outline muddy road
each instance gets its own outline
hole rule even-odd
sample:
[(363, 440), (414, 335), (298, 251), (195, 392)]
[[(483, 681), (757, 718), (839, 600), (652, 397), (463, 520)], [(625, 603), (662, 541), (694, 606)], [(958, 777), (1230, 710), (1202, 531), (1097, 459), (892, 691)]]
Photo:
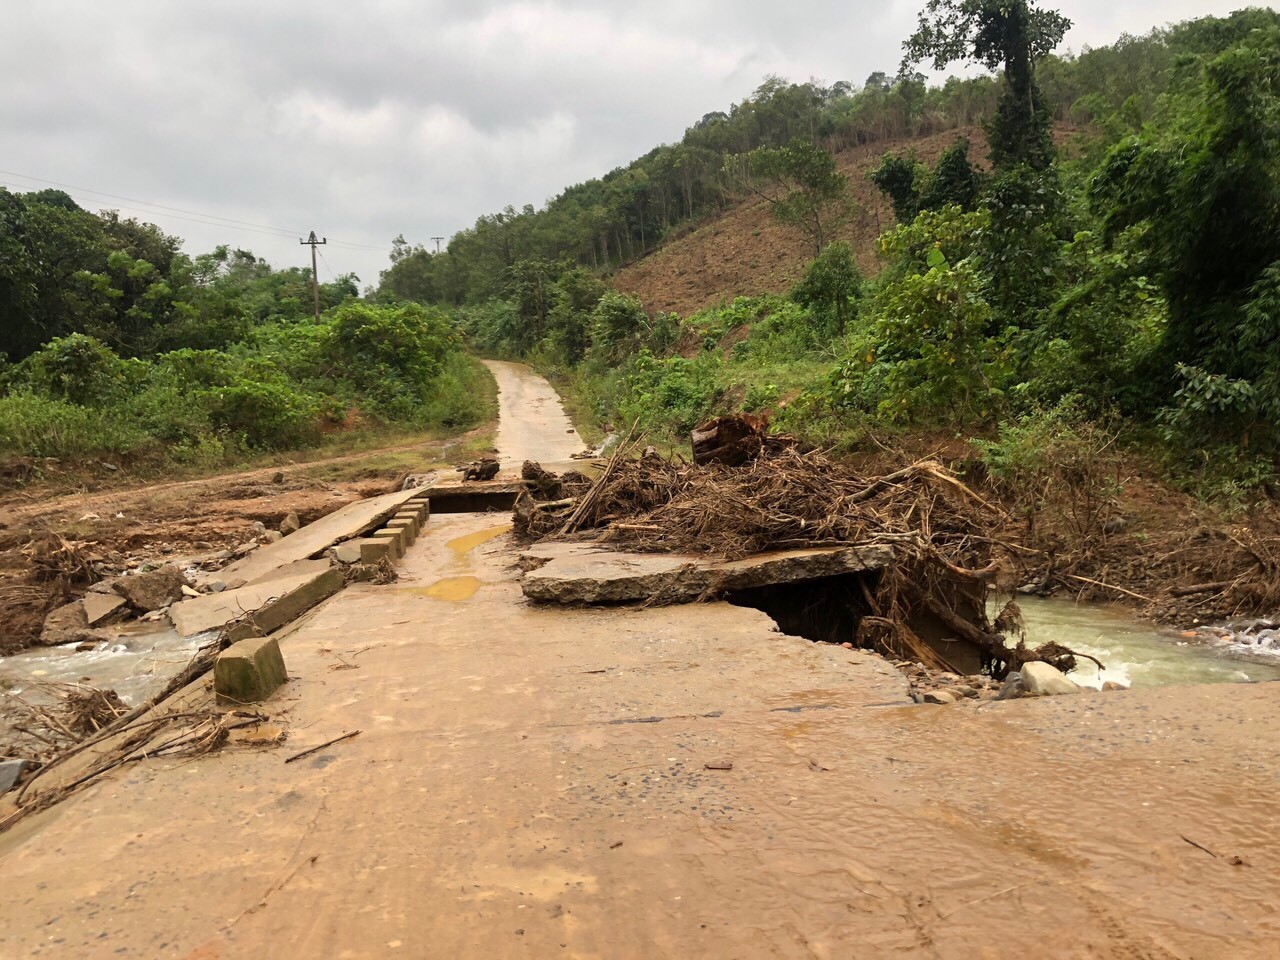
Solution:
[[(1179, 687), (951, 707), (909, 706), (903, 677), (878, 657), (780, 635), (765, 614), (720, 603), (656, 608), (546, 609), (522, 598), (504, 516), (458, 514), (433, 517), (391, 586), (353, 585), (291, 628), (281, 643), (292, 680), (268, 704), (288, 740), (276, 750), (233, 746), (198, 761), (140, 763), (0, 835), (0, 957), (536, 957), (1075, 958), (1141, 960), (1280, 957), (1280, 819), (1274, 802), (1280, 751), (1273, 732), (1277, 685)], [(546, 411), (504, 405), (504, 435), (520, 455), (521, 409), (531, 409), (530, 431), (548, 431)], [(354, 730), (360, 734), (290, 765), (284, 758)]]
[(562, 408), (559, 398), (549, 383), (524, 364), (505, 361), (485, 360), (485, 365), (493, 374), (499, 389), (499, 422), (496, 444), (503, 473), (517, 473), (525, 460), (541, 461), (546, 464), (569, 464), (573, 454), (583, 451), (584, 443)]

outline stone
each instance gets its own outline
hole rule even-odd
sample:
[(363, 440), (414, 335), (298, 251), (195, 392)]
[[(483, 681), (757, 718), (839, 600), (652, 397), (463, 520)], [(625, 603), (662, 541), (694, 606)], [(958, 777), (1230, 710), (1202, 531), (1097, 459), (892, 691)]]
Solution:
[(89, 628), (84, 604), (79, 599), (54, 609), (46, 616), (40, 638), (40, 644), (47, 646), (53, 646), (82, 641)]
[(1048, 696), (1079, 693), (1081, 688), (1054, 667), (1041, 661), (1032, 661), (1022, 665), (1020, 672), (1022, 685), (1029, 696)]
[(170, 564), (157, 569), (117, 579), (113, 585), (116, 593), (124, 598), (135, 612), (146, 613), (161, 609), (174, 601), (182, 598), (182, 586), (189, 585), (181, 570)]
[(282, 484), (285, 479), (285, 473), (278, 471), (272, 475), (271, 482), (274, 484)]
[(257, 702), (265, 699), (288, 680), (283, 659), (276, 638), (262, 637), (242, 640), (234, 644), (218, 655), (214, 665), (214, 687), (218, 702), (232, 705)]
[(0, 793), (4, 793), (17, 786), (23, 774), (28, 770), (36, 766), (33, 762), (23, 759), (8, 759), (0, 762)]
[(259, 539), (266, 544), (273, 544), (279, 542), (284, 538), (284, 534), (277, 530), (267, 530), (259, 535)]
[(117, 594), (110, 594), (91, 591), (84, 596), (82, 602), (86, 618), (86, 625), (90, 627), (98, 626), (109, 622), (125, 614), (127, 604), (125, 599)]
[(225, 582), (221, 580), (215, 580), (205, 583), (206, 590), (211, 593), (219, 593), (225, 591), (227, 587)]
[(956, 703), (956, 699), (955, 695), (948, 691), (940, 690), (928, 691), (923, 694), (923, 702), (929, 704), (936, 704), (940, 705)]
[(1101, 688), (1102, 692), (1121, 691), (1129, 689), (1128, 685), (1117, 681), (1104, 681)]
[(255, 521), (253, 525), (254, 534), (259, 536), (267, 532), (267, 529), (265, 525), (262, 521)]
[(968, 698), (976, 698), (979, 694), (977, 689), (972, 686), (965, 684), (955, 685), (953, 692), (957, 697)]
[(995, 699), (1000, 700), (1016, 699), (1024, 695), (1025, 691), (1020, 673), (1014, 672), (1008, 675), (999, 690)]
[(192, 598), (200, 596), (200, 592), (185, 584), (181, 588), (182, 595), (185, 597)]
[(283, 536), (291, 535), (301, 529), (302, 524), (296, 512), (290, 512), (281, 523), (278, 529)]
[(309, 570), (293, 576), (246, 586), (216, 594), (208, 594), (176, 604), (169, 610), (169, 616), (179, 636), (187, 637), (223, 628), (249, 614), (248, 622), (265, 634), (277, 629), (339, 590), (342, 585), (342, 572), (326, 566), (322, 571)]

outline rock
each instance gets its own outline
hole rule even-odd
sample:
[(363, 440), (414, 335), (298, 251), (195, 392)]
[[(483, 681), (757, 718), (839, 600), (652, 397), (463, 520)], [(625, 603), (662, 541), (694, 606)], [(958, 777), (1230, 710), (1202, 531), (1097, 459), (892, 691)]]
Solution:
[(1101, 689), (1103, 692), (1120, 691), (1129, 689), (1128, 685), (1120, 682), (1112, 681), (1105, 681), (1102, 685)]
[(8, 759), (0, 762), (0, 793), (4, 793), (14, 788), (19, 782), (23, 774), (28, 770), (37, 766), (33, 762), (23, 759)]
[(281, 523), (279, 527), (279, 531), (283, 536), (287, 536), (298, 531), (302, 525), (296, 512), (290, 512)]
[(1022, 684), (1028, 696), (1048, 696), (1079, 693), (1081, 688), (1054, 667), (1041, 661), (1032, 661), (1022, 665), (1020, 672)]
[(255, 521), (253, 525), (254, 533), (259, 536), (267, 532), (267, 529), (264, 523), (260, 521)]
[(222, 703), (239, 704), (256, 702), (265, 699), (287, 681), (287, 675), (278, 643), (274, 638), (253, 638), (237, 642), (218, 655), (214, 665), (214, 684), (217, 700)]
[(271, 482), (274, 484), (282, 484), (285, 479), (285, 473), (278, 471), (272, 475)]
[(224, 591), (227, 587), (226, 583), (221, 580), (213, 580), (206, 583), (206, 588), (209, 593), (219, 593)]
[(90, 628), (83, 601), (78, 600), (55, 609), (46, 617), (39, 642), (46, 646), (58, 646), (68, 644), (90, 644), (95, 646), (110, 636), (104, 631)]
[(259, 535), (259, 539), (266, 544), (270, 544), (278, 542), (283, 539), (284, 534), (279, 531), (273, 530), (268, 530)]
[(461, 474), (464, 482), (483, 481), (492, 480), (499, 473), (500, 465), (496, 459), (488, 458), (483, 458), (463, 467), (457, 468)]
[(201, 595), (198, 591), (188, 585), (184, 584), (181, 589), (183, 596), (190, 598), (197, 597)]
[(1020, 673), (1015, 672), (1009, 674), (997, 693), (996, 698), (998, 700), (1016, 699), (1024, 695), (1025, 690)]
[(1117, 516), (1108, 519), (1103, 526), (1103, 533), (1110, 535), (1117, 534), (1126, 530), (1129, 526), (1129, 522), (1127, 518), (1121, 516)]
[(125, 598), (131, 608), (141, 613), (146, 613), (161, 609), (183, 596), (182, 586), (190, 586), (182, 572), (175, 566), (167, 565), (157, 569), (116, 580), (114, 586), (116, 593)]
[(956, 685), (953, 690), (954, 694), (958, 697), (967, 698), (976, 698), (978, 695), (978, 690), (972, 686), (966, 685)]
[(126, 600), (118, 594), (92, 591), (85, 595), (82, 602), (86, 617), (86, 625), (90, 627), (98, 626), (119, 618), (126, 614)]
[(234, 550), (234, 555), (238, 557), (244, 557), (258, 548), (261, 545), (255, 541), (251, 541), (241, 545)]
[(951, 704), (956, 702), (956, 697), (951, 692), (942, 690), (924, 692), (923, 697), (923, 702), (929, 704)]
[(99, 642), (87, 639), (79, 643), (76, 647), (76, 652), (88, 652), (97, 648)]

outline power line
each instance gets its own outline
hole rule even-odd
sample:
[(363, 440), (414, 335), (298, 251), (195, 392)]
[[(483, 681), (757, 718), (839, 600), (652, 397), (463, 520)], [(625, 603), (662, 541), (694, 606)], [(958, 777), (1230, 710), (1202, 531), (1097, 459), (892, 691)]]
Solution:
[[(146, 201), (1, 169), (0, 174), (92, 195), (172, 212), (168, 214), (160, 214), (135, 207), (122, 207), (144, 215), (161, 216), (211, 226), (226, 226), (233, 225), (237, 228), (270, 236), (292, 239), (301, 231), (263, 225)], [(331, 239), (331, 243), (349, 249), (357, 249), (384, 252), (384, 248), (341, 240)], [(100, 199), (72, 198), (87, 204), (102, 203)], [(31, 188), (11, 182), (7, 184), (22, 190)], [(186, 214), (204, 219), (191, 219), (173, 214)]]

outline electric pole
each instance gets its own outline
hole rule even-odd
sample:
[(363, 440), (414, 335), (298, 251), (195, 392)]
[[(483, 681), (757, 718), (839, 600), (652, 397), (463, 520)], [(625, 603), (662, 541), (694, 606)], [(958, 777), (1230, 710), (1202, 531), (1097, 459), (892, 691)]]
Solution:
[(433, 237), (429, 239), (435, 240), (436, 246), (436, 254), (441, 253), (440, 244), (444, 237)]
[(308, 240), (300, 240), (300, 245), (309, 245), (311, 249), (312, 267), (313, 297), (315, 318), (318, 322), (320, 318), (320, 306), (317, 263), (317, 246), (327, 244), (327, 238), (317, 240), (314, 230), (311, 230)]

